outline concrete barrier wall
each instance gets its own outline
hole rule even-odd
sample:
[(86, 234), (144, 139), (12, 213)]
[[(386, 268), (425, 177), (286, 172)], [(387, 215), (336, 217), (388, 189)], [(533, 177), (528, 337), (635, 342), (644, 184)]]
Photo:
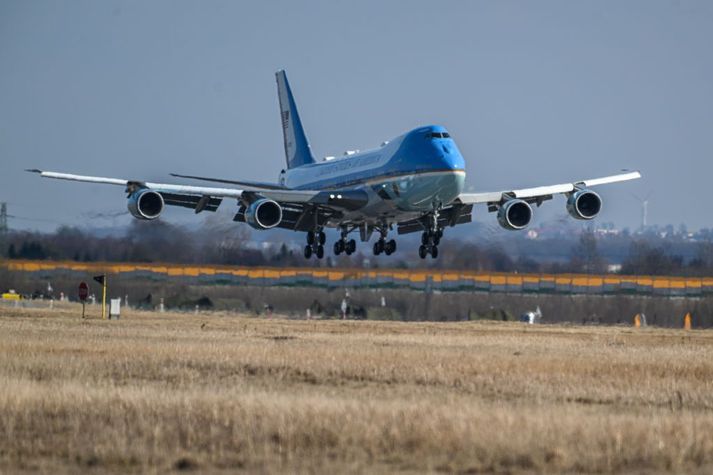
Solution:
[(285, 268), (159, 264), (103, 263), (95, 262), (6, 260), (0, 263), (0, 267), (12, 272), (27, 273), (37, 277), (49, 277), (59, 274), (75, 274), (80, 279), (103, 273), (131, 278), (154, 280), (183, 280), (190, 283), (262, 286), (297, 286), (371, 288), (392, 288), (471, 292), (475, 291), (488, 292), (574, 294), (627, 294), (676, 297), (713, 295), (713, 277), (694, 278), (690, 277), (598, 275), (562, 274), (553, 275), (543, 274), (490, 273), (444, 270)]

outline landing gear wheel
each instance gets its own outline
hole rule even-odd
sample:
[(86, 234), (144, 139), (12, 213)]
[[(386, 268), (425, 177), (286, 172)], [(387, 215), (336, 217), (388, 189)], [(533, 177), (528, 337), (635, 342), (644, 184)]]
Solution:
[(347, 242), (346, 250), (348, 255), (350, 255), (355, 252), (356, 248), (356, 241), (353, 239), (352, 239)]
[(429, 244), (429, 237), (428, 233), (424, 232), (421, 237), (421, 242), (424, 246)]
[(440, 233), (436, 233), (433, 238), (433, 242), (434, 246), (436, 246), (440, 244), (440, 238), (442, 237), (439, 235), (443, 233), (438, 232)]
[(431, 255), (433, 259), (437, 258), (438, 254), (438, 247), (434, 245), (431, 249)]
[(315, 252), (316, 256), (318, 259), (322, 259), (324, 256), (324, 248), (322, 245), (318, 245)]
[(308, 259), (312, 256), (312, 248), (310, 245), (306, 245), (304, 249), (304, 256), (307, 260)]
[(385, 244), (385, 252), (387, 255), (391, 255), (396, 249), (396, 241), (392, 239)]
[(383, 251), (383, 241), (381, 240), (379, 240), (375, 242), (373, 246), (373, 254), (377, 256)]
[(427, 255), (427, 249), (425, 245), (421, 245), (418, 250), (419, 256), (421, 259), (425, 259)]
[(309, 231), (307, 234), (307, 242), (310, 246), (311, 245), (315, 243), (315, 234), (313, 231)]
[(344, 242), (340, 240), (334, 243), (333, 250), (335, 255), (340, 255), (342, 251), (343, 253)]
[(325, 233), (320, 231), (318, 234), (318, 240), (320, 245), (324, 245), (326, 241), (326, 235)]

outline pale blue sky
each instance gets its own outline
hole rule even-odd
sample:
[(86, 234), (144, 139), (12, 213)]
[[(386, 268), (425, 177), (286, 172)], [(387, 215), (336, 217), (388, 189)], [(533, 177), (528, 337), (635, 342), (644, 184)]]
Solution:
[[(9, 201), (12, 214), (53, 221), (13, 221), (14, 226), (45, 228), (60, 222), (80, 224), (93, 212), (116, 213), (126, 209), (122, 188), (51, 181), (21, 172), (34, 167), (79, 173), (165, 181), (169, 172), (274, 181), (284, 162), (274, 76), (278, 68), (286, 68), (315, 155), (337, 155), (348, 149), (366, 149), (418, 125), (437, 123), (449, 128), (467, 161), (468, 183), (478, 191), (552, 183), (609, 174), (624, 168), (639, 168), (646, 177), (638, 183), (600, 188), (606, 204), (601, 220), (638, 227), (640, 206), (632, 194), (651, 194), (650, 223), (686, 223), (692, 228), (713, 226), (710, 201), (713, 137), (713, 1), (580, 1), (318, 2), (46, 1), (0, 0), (0, 201)], [(564, 213), (564, 201), (557, 200), (537, 211), (536, 223)], [(183, 222), (197, 219), (188, 210), (169, 212), (170, 221)], [(479, 208), (479, 220), (494, 221), (494, 216)]]

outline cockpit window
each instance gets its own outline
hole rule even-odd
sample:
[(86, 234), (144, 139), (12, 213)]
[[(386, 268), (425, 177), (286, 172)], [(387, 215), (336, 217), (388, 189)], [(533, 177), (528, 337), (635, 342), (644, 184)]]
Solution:
[(434, 132), (430, 133), (426, 133), (425, 138), (450, 138), (450, 135), (446, 132), (441, 133), (439, 132)]

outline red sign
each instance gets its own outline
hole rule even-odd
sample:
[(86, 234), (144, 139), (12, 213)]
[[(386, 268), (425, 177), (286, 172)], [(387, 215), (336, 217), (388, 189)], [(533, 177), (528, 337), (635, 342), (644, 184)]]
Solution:
[(88, 297), (88, 295), (89, 291), (88, 286), (85, 282), (81, 282), (79, 285), (78, 292), (78, 296), (80, 300), (84, 302)]

